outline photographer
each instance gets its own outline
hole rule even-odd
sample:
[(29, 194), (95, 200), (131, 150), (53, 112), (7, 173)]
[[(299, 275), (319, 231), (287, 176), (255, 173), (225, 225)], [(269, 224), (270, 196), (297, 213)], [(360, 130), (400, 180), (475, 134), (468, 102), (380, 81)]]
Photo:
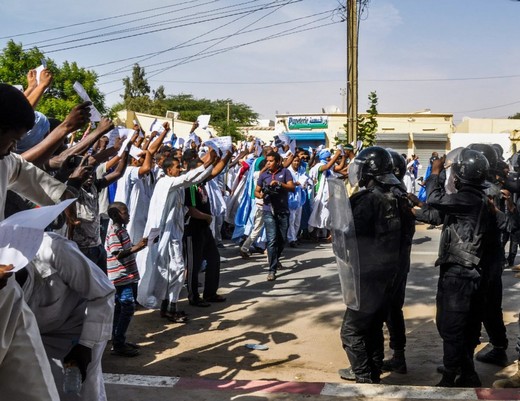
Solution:
[(279, 259), (286, 243), (289, 220), (288, 192), (293, 192), (295, 187), (291, 173), (286, 169), (282, 167), (282, 160), (280, 155), (275, 152), (269, 152), (266, 157), (266, 161), (267, 170), (260, 175), (255, 190), (255, 197), (264, 200), (263, 211), (264, 224), (266, 232), (269, 267), (268, 281), (275, 281), (277, 270), (282, 267)]

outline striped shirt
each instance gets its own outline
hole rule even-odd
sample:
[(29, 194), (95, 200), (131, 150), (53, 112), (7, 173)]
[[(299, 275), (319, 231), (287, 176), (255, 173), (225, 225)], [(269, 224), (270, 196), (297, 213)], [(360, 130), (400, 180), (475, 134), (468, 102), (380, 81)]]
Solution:
[(135, 254), (132, 254), (120, 260), (117, 258), (117, 254), (124, 250), (130, 249), (133, 245), (125, 227), (121, 226), (120, 224), (112, 223), (108, 230), (105, 245), (107, 253), (107, 267), (108, 277), (115, 286), (120, 286), (134, 283), (139, 281), (139, 274), (135, 259)]

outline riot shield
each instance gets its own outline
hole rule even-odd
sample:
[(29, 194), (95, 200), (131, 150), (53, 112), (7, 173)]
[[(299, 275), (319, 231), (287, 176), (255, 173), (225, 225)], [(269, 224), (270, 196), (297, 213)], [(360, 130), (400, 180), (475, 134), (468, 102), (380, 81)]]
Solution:
[(452, 194), (458, 192), (455, 186), (455, 181), (454, 183), (455, 176), (451, 167), (453, 164), (458, 162), (460, 154), (465, 147), (458, 147), (449, 152), (446, 156), (444, 165), (445, 169), (446, 176), (445, 183), (445, 190), (447, 194)]
[(330, 214), (330, 223), (333, 241), (333, 249), (336, 259), (344, 303), (351, 309), (359, 311), (360, 305), (360, 274), (358, 250), (353, 217), (349, 199), (346, 194), (345, 183), (338, 179), (330, 178), (327, 180), (329, 188), (329, 198), (328, 207)]

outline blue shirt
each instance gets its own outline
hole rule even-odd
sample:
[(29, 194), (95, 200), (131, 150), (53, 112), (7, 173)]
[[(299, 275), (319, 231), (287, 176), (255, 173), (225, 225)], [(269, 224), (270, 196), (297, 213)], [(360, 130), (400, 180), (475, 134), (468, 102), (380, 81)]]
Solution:
[[(288, 191), (280, 187), (276, 194), (264, 195), (264, 200), (263, 211), (272, 211), (277, 213), (282, 212), (289, 212), (288, 201)], [(293, 181), (292, 174), (286, 168), (282, 168), (273, 173), (267, 170), (261, 174), (258, 180), (257, 185), (263, 188), (268, 185), (273, 181), (277, 181), (281, 183), (287, 183)]]

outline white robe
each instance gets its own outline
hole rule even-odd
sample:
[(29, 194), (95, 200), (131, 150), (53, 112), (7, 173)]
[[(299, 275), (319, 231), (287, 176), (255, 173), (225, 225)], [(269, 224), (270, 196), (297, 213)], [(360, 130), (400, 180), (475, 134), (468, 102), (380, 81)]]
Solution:
[[(115, 288), (104, 273), (98, 267), (82, 254), (75, 243), (53, 233), (45, 233), (43, 241), (35, 258), (27, 267), (28, 277), (23, 287), (25, 300), (35, 315), (61, 400), (104, 401), (106, 397), (101, 367), (101, 358), (107, 341), (111, 338), (113, 318)], [(62, 393), (63, 381), (62, 361), (72, 347), (73, 341), (92, 349), (92, 360), (87, 369), (87, 376), (79, 396)]]
[(184, 218), (186, 211), (184, 203), (185, 197), (184, 192), (185, 188), (203, 181), (211, 174), (212, 166), (205, 169), (201, 166), (178, 177), (165, 176), (158, 181), (151, 199), (144, 235), (148, 236), (152, 228), (159, 228), (161, 233), (158, 242), (152, 244), (137, 254), (136, 260), (141, 278), (139, 283), (137, 300), (142, 305), (148, 308), (158, 308), (163, 300), (168, 299), (172, 302), (177, 302), (184, 280), (184, 265), (182, 241), (184, 230)]
[(329, 196), (328, 184), (326, 179), (327, 171), (325, 171), (319, 174), (319, 168), (325, 165), (326, 163), (320, 162), (310, 170), (310, 178), (317, 182), (318, 186), (318, 190), (314, 198), (312, 206), (312, 211), (308, 223), (310, 227), (318, 228), (319, 229), (328, 227), (330, 216), (329, 211), (327, 207)]
[[(14, 278), (10, 278), (6, 287), (0, 290), (0, 381), (1, 397), (6, 400), (43, 401), (60, 401), (41, 339), (34, 315), (23, 299), (23, 293)], [(25, 161), (21, 156), (11, 153), (0, 160), (0, 220), (4, 219), (4, 214), (7, 190), (9, 189), (42, 206), (54, 204), (59, 201), (67, 186), (56, 180), (32, 164)]]
[(142, 239), (146, 224), (148, 211), (153, 192), (154, 184), (152, 184), (150, 174), (135, 181), (130, 194), (129, 202), (127, 205), (129, 211), (130, 219), (126, 227), (131, 240), (134, 244), (138, 242)]

